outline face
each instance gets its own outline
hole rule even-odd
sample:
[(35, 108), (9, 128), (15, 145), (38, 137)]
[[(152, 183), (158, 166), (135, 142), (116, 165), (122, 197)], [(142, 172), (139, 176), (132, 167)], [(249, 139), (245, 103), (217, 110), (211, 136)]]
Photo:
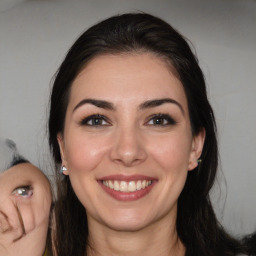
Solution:
[(87, 211), (89, 227), (94, 223), (117, 230), (138, 230), (164, 219), (175, 220), (177, 211), (177, 200), (184, 186), (188, 171), (195, 168), (202, 149), (204, 137), (204, 132), (192, 137), (186, 97), (181, 83), (163, 60), (149, 53), (138, 54), (106, 55), (97, 57), (91, 61), (77, 77), (73, 83), (66, 115), (64, 132), (58, 136), (62, 157), (62, 164), (68, 168), (63, 174), (69, 175), (74, 191)]
[[(9, 239), (13, 240), (20, 239), (24, 233), (29, 236), (29, 234), (33, 234), (31, 238), (32, 244), (37, 247), (37, 252), (44, 251), (46, 236), (48, 229), (48, 224), (51, 202), (51, 194), (50, 185), (48, 181), (41, 171), (34, 166), (28, 163), (22, 163), (14, 166), (0, 174), (0, 234), (1, 242), (3, 242), (6, 247)], [(23, 232), (19, 227), (22, 227)], [(11, 229), (11, 231), (7, 232), (6, 231)]]

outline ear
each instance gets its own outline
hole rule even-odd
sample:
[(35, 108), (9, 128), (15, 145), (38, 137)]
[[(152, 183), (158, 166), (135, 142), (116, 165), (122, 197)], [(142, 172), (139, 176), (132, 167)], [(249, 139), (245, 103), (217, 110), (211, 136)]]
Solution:
[[(58, 133), (57, 136), (57, 138), (59, 146), (62, 162), (62, 166), (66, 166), (67, 167), (67, 163), (65, 153), (65, 145), (62, 133)], [(68, 175), (69, 174), (68, 169), (68, 167), (67, 170), (63, 171), (64, 176), (65, 175)]]
[(196, 135), (193, 138), (190, 155), (189, 160), (188, 170), (190, 171), (194, 169), (198, 166), (198, 160), (200, 157), (203, 149), (205, 138), (205, 130), (203, 127), (200, 132)]

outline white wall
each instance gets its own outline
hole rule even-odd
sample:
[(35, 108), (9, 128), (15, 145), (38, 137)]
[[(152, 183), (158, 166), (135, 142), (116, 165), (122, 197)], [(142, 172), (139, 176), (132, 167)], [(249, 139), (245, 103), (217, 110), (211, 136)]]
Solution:
[(157, 0), (36, 0), (25, 1), (17, 0), (18, 4), (13, 6), (0, 5), (0, 136), (11, 138), (16, 142), (21, 152), (35, 164), (43, 168), (46, 172), (51, 173), (49, 162), (46, 134), (46, 122), (50, 81), (68, 49), (80, 33), (88, 27), (100, 20), (113, 14), (139, 10), (151, 13), (161, 17), (169, 22), (183, 34), (191, 40), (194, 45), (206, 77), (211, 101), (215, 111), (219, 128), (219, 135), (222, 169), (227, 181), (227, 196), (224, 211), (221, 210), (225, 197), (225, 188), (223, 184), (223, 176), (219, 176), (224, 195), (219, 199), (214, 192), (215, 204), (218, 215), (227, 228), (237, 234), (252, 232), (256, 227), (256, 188), (255, 184), (256, 176), (255, 166), (256, 146), (256, 116), (255, 112), (256, 102), (256, 0)]

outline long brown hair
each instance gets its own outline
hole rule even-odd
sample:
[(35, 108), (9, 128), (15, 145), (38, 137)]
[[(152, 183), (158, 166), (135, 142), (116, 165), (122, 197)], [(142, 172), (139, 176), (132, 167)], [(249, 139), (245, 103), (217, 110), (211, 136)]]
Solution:
[(177, 231), (180, 238), (186, 247), (188, 255), (200, 255), (215, 256), (234, 255), (243, 250), (239, 242), (228, 235), (223, 229), (217, 220), (209, 196), (209, 192), (213, 185), (218, 167), (218, 152), (216, 134), (216, 128), (214, 114), (208, 100), (204, 77), (197, 60), (184, 37), (168, 24), (159, 18), (143, 13), (117, 15), (98, 23), (83, 33), (72, 46), (57, 73), (51, 94), (49, 124), (49, 143), (56, 164), (57, 176), (57, 203), (55, 209), (56, 225), (57, 229), (55, 243), (57, 255), (68, 256), (72, 255), (81, 256), (85, 254), (88, 243), (87, 238), (88, 234), (86, 210), (77, 198), (73, 190), (68, 176), (62, 177), (58, 170), (61, 160), (57, 139), (57, 134), (63, 131), (66, 112), (72, 82), (89, 61), (101, 54), (146, 51), (151, 52), (167, 61), (175, 70), (183, 86), (187, 98), (192, 131), (195, 136), (203, 127), (207, 133), (201, 158), (202, 162), (198, 171), (189, 172), (185, 186), (179, 198), (178, 203)]

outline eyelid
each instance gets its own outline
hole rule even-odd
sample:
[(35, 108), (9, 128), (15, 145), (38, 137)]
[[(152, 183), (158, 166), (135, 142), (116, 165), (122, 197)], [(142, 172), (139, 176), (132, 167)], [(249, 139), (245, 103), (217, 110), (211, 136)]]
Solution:
[[(25, 186), (20, 186), (13, 190), (12, 195), (19, 197), (25, 198), (29, 198), (32, 197), (33, 193), (33, 189), (32, 186), (28, 185), (23, 185)], [(22, 193), (26, 192), (25, 193), (25, 194)]]
[[(93, 114), (91, 115), (90, 115), (86, 117), (81, 119), (79, 123), (80, 125), (93, 126), (107, 126), (111, 125), (111, 123), (109, 119), (105, 116), (100, 114)], [(91, 120), (93, 119), (100, 119), (108, 123), (109, 124), (97, 125), (91, 125), (87, 123)]]
[(168, 123), (167, 124), (157, 125), (155, 126), (164, 126), (173, 125), (177, 124), (177, 123), (173, 117), (169, 114), (163, 113), (156, 113), (158, 114), (154, 114), (148, 117), (146, 122), (144, 123), (147, 125), (154, 125), (152, 124), (148, 124), (151, 120), (155, 118), (164, 119), (168, 121)]

